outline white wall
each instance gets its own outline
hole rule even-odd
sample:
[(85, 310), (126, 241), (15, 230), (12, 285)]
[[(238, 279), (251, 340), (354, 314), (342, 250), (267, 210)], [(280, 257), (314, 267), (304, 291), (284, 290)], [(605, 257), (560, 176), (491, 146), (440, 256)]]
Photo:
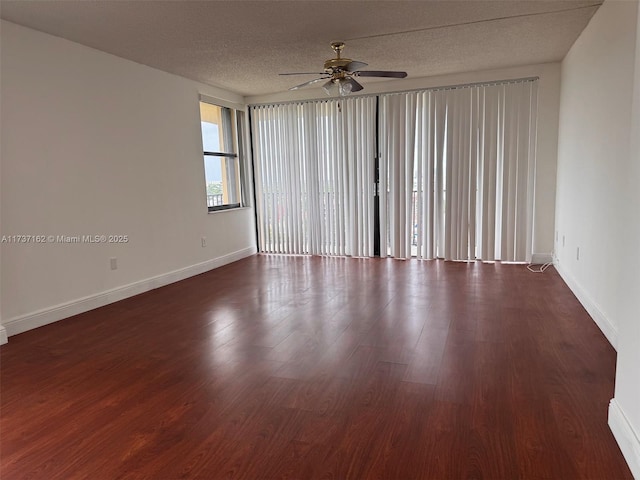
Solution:
[(620, 208), (622, 224), (619, 236), (622, 241), (621, 251), (630, 253), (620, 256), (625, 265), (621, 270), (620, 296), (621, 300), (619, 320), (619, 338), (615, 396), (611, 406), (610, 422), (636, 478), (640, 478), (640, 256), (636, 253), (640, 243), (640, 83), (640, 9), (637, 14), (636, 35), (635, 68), (630, 151), (629, 160), (622, 170), (625, 180)]
[[(607, 0), (597, 12), (565, 58), (562, 64), (562, 76), (558, 156), (558, 173), (556, 201), (556, 229), (559, 235), (555, 250), (559, 269), (615, 347), (618, 339), (619, 273), (627, 257), (617, 243), (623, 232), (626, 220), (620, 198), (626, 176), (623, 166), (628, 161), (635, 43), (635, 21), (637, 6), (635, 2)], [(578, 247), (580, 251), (579, 261), (577, 255)]]
[[(615, 398), (611, 402), (609, 423), (635, 476), (640, 479), (640, 368), (640, 281), (637, 249), (640, 244), (639, 146), (640, 112), (637, 70), (634, 83), (634, 64), (639, 64), (636, 37), (638, 18), (638, 1), (606, 0), (571, 49), (562, 63), (562, 75), (559, 134), (556, 226), (560, 240), (556, 243), (557, 269), (618, 351)], [(633, 129), (631, 125), (634, 84), (636, 109)], [(577, 248), (581, 251), (578, 261)]]
[[(429, 88), (441, 86), (532, 77), (539, 77), (538, 102), (538, 126), (534, 226), (534, 235), (532, 249), (535, 261), (550, 261), (554, 246), (553, 241), (554, 230), (557, 148), (558, 116), (560, 89), (560, 63), (555, 63), (543, 64), (420, 78), (407, 78), (402, 80), (379, 82), (368, 81), (362, 94), (366, 95)], [(294, 100), (327, 98), (320, 87), (276, 94), (244, 97), (247, 104), (273, 103)]]
[[(2, 244), (1, 315), (9, 335), (199, 272), (255, 252), (254, 214), (251, 208), (212, 214), (207, 213), (198, 101), (200, 92), (228, 104), (243, 104), (240, 96), (159, 71), (52, 36), (2, 21), (1, 28), (1, 116), (2, 134), (1, 157), (1, 235), (45, 235), (120, 234), (130, 237), (127, 244)], [(110, 270), (110, 257), (117, 257), (118, 270)], [(207, 236), (207, 247), (201, 247), (201, 236)]]

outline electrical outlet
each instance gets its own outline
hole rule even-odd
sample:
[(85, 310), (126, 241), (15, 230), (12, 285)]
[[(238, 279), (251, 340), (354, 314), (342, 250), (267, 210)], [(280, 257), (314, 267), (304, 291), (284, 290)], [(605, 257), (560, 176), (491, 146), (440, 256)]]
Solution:
[(207, 245), (207, 241), (205, 236), (201, 237), (201, 245), (202, 247), (206, 247)]
[(576, 260), (580, 260), (580, 251), (579, 247), (577, 247), (576, 258)]
[(111, 258), (110, 259), (110, 266), (111, 270), (117, 270), (117, 258), (113, 257)]

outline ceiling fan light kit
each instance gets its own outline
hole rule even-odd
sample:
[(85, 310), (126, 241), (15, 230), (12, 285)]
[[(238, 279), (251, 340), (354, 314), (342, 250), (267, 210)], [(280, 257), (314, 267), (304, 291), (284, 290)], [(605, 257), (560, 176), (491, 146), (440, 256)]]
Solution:
[[(368, 65), (363, 62), (357, 61), (347, 58), (342, 58), (341, 54), (345, 46), (344, 42), (332, 42), (331, 47), (336, 54), (335, 58), (329, 59), (324, 62), (324, 76), (290, 88), (290, 90), (296, 90), (325, 80), (329, 80), (321, 87), (329, 96), (345, 96), (351, 93), (361, 91), (364, 87), (352, 77), (374, 77), (397, 78), (405, 78), (408, 73), (397, 71), (370, 71), (360, 70)], [(296, 75), (299, 73), (283, 73), (282, 75)]]
[(359, 91), (363, 89), (363, 86), (352, 78), (340, 78), (338, 79), (332, 79), (330, 80), (322, 86), (323, 90), (330, 96), (336, 96), (334, 95), (345, 96), (350, 94), (350, 93)]

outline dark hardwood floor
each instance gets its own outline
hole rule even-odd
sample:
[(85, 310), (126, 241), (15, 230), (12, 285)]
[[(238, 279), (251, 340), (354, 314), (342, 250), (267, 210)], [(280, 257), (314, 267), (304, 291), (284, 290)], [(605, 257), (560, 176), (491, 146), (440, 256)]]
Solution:
[(553, 269), (534, 275), (525, 266), (258, 255), (184, 281), (10, 338), (1, 349), (1, 479), (225, 479), (632, 479), (607, 424), (608, 403), (614, 392), (615, 352)]

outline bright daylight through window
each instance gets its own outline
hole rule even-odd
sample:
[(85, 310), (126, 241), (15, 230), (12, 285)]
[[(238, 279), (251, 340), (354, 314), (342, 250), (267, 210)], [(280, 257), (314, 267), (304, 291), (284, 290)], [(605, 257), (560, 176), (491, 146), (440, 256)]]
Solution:
[(241, 170), (239, 151), (239, 135), (242, 118), (242, 113), (232, 109), (203, 102), (200, 102), (201, 121), (207, 202), (208, 210), (214, 211), (240, 207), (242, 203), (242, 193)]

